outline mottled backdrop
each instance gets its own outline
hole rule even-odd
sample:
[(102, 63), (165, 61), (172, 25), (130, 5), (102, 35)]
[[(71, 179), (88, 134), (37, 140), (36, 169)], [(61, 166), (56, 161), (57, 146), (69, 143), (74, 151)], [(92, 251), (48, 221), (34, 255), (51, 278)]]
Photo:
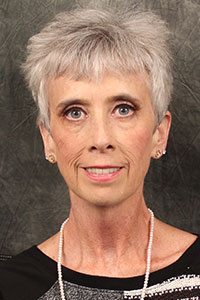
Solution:
[[(25, 46), (29, 37), (40, 30), (57, 12), (71, 8), (74, 0), (0, 0), (0, 144), (0, 253), (9, 254), (15, 254), (32, 245), (42, 241), (57, 231), (61, 223), (68, 213), (70, 205), (69, 203), (67, 189), (55, 165), (52, 165), (45, 161), (41, 139), (35, 123), (36, 119), (36, 109), (30, 94), (25, 85), (20, 69), (20, 65), (25, 56)], [(136, 5), (151, 9), (168, 21), (174, 40), (174, 74), (175, 80), (173, 98), (171, 109), (173, 117), (173, 123), (166, 155), (160, 161), (153, 161), (145, 184), (145, 197), (148, 204), (160, 219), (191, 232), (200, 232), (200, 183), (199, 178), (200, 156), (200, 54), (199, 20), (200, 16), (200, 0), (132, 0)]]

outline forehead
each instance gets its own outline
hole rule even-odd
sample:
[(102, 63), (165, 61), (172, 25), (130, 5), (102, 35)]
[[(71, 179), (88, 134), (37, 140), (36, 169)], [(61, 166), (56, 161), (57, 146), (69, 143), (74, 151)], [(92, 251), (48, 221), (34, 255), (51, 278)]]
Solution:
[(54, 79), (50, 79), (47, 86), (48, 96), (50, 104), (56, 103), (60, 101), (66, 100), (68, 98), (74, 98), (91, 100), (96, 99), (105, 99), (114, 96), (122, 94), (131, 94), (129, 95), (136, 98), (143, 99), (150, 98), (149, 83), (149, 78), (147, 74), (142, 73), (132, 74), (128, 74), (124, 76), (120, 76), (115, 74), (110, 73), (106, 74), (97, 80), (81, 79), (77, 80), (71, 79), (64, 75), (58, 77)]

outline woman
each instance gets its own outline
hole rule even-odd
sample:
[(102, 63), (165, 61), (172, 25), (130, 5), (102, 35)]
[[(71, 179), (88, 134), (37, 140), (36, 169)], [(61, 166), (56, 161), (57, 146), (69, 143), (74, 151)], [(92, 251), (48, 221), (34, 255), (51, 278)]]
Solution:
[(44, 144), (46, 158), (52, 163), (56, 163), (69, 188), (71, 203), (70, 217), (62, 224), (60, 232), (41, 244), (33, 247), (12, 259), (1, 266), (0, 292), (2, 300), (19, 299), (141, 299), (200, 299), (200, 253), (199, 240), (197, 236), (172, 227), (154, 218), (153, 212), (146, 207), (143, 195), (144, 178), (148, 170), (151, 158), (159, 159), (165, 152), (171, 121), (171, 115), (168, 109), (172, 87), (172, 80), (169, 48), (169, 33), (165, 23), (152, 13), (137, 12), (132, 10), (114, 11), (107, 7), (103, 9), (82, 9), (60, 14), (38, 34), (29, 39), (28, 56), (24, 68), (27, 80), (39, 109), (38, 122)]

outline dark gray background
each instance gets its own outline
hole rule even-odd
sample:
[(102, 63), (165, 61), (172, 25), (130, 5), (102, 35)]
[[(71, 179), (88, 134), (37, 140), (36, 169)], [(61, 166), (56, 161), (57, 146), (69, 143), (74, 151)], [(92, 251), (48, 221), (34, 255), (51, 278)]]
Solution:
[[(0, 253), (9, 254), (15, 254), (34, 244), (39, 243), (57, 231), (61, 223), (65, 219), (69, 209), (69, 203), (67, 189), (55, 165), (51, 165), (44, 159), (43, 148), (39, 132), (35, 124), (36, 116), (36, 108), (29, 92), (26, 87), (19, 67), (25, 56), (25, 46), (29, 37), (40, 30), (57, 12), (70, 8), (75, 1), (69, 0), (0, 0), (0, 144)], [(149, 207), (153, 209), (157, 217), (180, 228), (196, 233), (200, 233), (200, 200), (199, 196), (200, 186), (199, 182), (200, 152), (200, 99), (199, 95), (200, 77), (200, 40), (199, 35), (200, 1), (196, 0), (140, 0), (132, 2), (140, 6), (151, 9), (168, 21), (174, 40), (174, 76), (175, 80), (173, 97), (173, 101), (170, 108), (173, 116), (173, 123), (166, 155), (158, 161), (153, 161), (145, 185), (145, 197)]]

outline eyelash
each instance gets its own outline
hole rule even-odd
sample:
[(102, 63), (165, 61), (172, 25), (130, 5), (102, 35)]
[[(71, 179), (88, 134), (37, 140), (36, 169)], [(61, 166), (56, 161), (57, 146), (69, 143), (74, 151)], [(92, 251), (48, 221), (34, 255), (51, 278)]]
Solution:
[[(74, 106), (76, 107), (71, 107), (65, 110), (64, 109), (63, 116), (65, 117), (69, 117), (69, 114), (74, 111), (80, 112), (85, 114), (86, 116), (86, 114), (82, 108), (78, 107)], [(75, 121), (76, 119), (76, 118), (71, 118), (69, 119)], [(83, 118), (77, 118), (77, 120), (78, 121)]]
[[(76, 106), (68, 108), (63, 111), (63, 116), (66, 117), (71, 120), (76, 121), (82, 120), (86, 115), (87, 116), (86, 112), (80, 107)], [(118, 117), (120, 117), (124, 118), (129, 116), (133, 114), (133, 112), (137, 110), (138, 109), (136, 105), (131, 105), (127, 103), (122, 103), (115, 106), (112, 112), (112, 115), (114, 115), (118, 109), (123, 108), (125, 108), (129, 110), (129, 113), (124, 115), (123, 114), (119, 114)], [(72, 111), (80, 112), (85, 115), (84, 117), (79, 118), (76, 119), (76, 118), (69, 117), (70, 113), (74, 112)]]
[(124, 108), (129, 109), (129, 113), (124, 115), (122, 114), (123, 115), (118, 115), (123, 118), (123, 117), (127, 117), (133, 114), (133, 112), (137, 110), (137, 108), (134, 104), (134, 106), (126, 103), (122, 103), (122, 104), (117, 105), (114, 109), (113, 111), (115, 112), (118, 110), (116, 109)]

